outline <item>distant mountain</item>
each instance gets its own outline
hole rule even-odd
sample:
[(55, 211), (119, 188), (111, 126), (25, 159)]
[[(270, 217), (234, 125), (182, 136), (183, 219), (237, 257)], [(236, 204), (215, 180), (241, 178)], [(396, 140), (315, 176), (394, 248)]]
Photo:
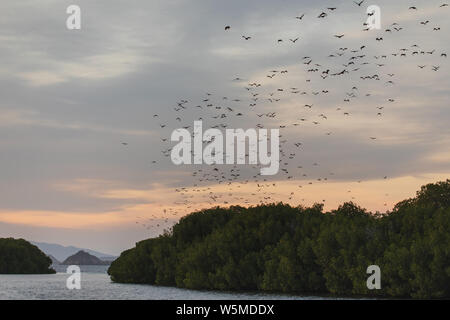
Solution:
[(103, 260), (108, 261), (114, 261), (117, 257), (115, 256), (84, 248), (80, 248), (72, 246), (64, 246), (57, 244), (38, 242), (30, 242), (35, 245), (42, 251), (46, 254), (55, 258), (60, 261), (64, 261), (66, 259), (70, 256), (82, 250)]
[(116, 258), (117, 260), (117, 256), (109, 256), (105, 257), (102, 256), (98, 257), (100, 260), (110, 262), (114, 261)]
[(80, 251), (73, 255), (69, 257), (64, 261), (60, 264), (65, 265), (106, 265), (110, 264), (110, 262), (101, 260), (97, 257), (86, 252), (82, 250), (80, 250)]
[(57, 265), (61, 264), (61, 262), (53, 256), (51, 254), (47, 256), (51, 259), (52, 262), (52, 265)]

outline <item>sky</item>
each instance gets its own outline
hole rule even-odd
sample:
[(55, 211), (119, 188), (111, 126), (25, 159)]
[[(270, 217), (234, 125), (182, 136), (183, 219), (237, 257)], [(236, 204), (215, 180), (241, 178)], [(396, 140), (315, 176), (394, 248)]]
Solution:
[[(326, 210), (336, 208), (345, 201), (352, 201), (372, 211), (388, 212), (398, 201), (414, 196), (421, 185), (450, 178), (450, 125), (448, 61), (446, 55), (449, 51), (449, 8), (444, 1), (365, 1), (359, 6), (352, 1), (184, 0), (119, 1), (5, 0), (0, 2), (0, 97), (0, 235), (88, 248), (116, 255), (143, 239), (156, 236), (189, 212), (218, 205), (255, 205), (259, 203), (283, 201), (297, 206), (323, 202)], [(251, 165), (187, 165), (175, 166), (167, 155), (175, 143), (170, 141), (171, 132), (177, 128), (190, 127), (201, 118), (204, 128), (280, 128), (282, 151), (280, 172), (273, 176), (258, 177), (259, 169)], [(382, 29), (364, 31), (368, 5), (379, 5)], [(68, 30), (66, 8), (74, 3), (81, 8), (81, 30)], [(324, 11), (326, 18), (317, 18)]]

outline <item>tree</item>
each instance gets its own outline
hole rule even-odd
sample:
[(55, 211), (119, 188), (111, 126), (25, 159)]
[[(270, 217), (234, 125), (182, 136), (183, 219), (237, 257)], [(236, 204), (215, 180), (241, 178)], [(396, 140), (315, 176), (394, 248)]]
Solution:
[[(214, 208), (193, 213), (181, 219), (171, 233), (137, 243), (135, 248), (123, 252), (119, 258), (112, 263), (108, 271), (113, 281), (177, 286), (193, 289), (236, 290), (256, 290), (291, 293), (330, 293), (338, 295), (374, 295), (421, 298), (449, 298), (450, 292), (450, 180), (422, 187), (415, 198), (399, 202), (389, 214), (373, 214), (351, 202), (345, 203), (332, 212), (323, 212), (323, 204), (316, 204), (309, 208), (299, 207), (294, 208), (283, 203), (269, 204), (246, 208), (236, 206), (228, 208)], [(369, 290), (366, 285), (368, 265), (380, 265), (382, 276), (382, 290)]]

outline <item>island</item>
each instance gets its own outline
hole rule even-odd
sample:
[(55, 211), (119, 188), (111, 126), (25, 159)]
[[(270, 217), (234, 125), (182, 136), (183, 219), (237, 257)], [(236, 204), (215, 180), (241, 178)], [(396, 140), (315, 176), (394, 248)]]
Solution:
[(89, 253), (82, 250), (78, 251), (78, 252), (64, 260), (61, 264), (62, 265), (108, 265), (112, 262), (108, 261), (104, 261), (93, 255), (89, 254)]
[[(338, 296), (403, 297), (416, 298), (450, 298), (450, 180), (422, 186), (415, 197), (398, 203), (389, 213), (371, 213), (351, 202), (345, 203), (330, 212), (324, 212), (322, 203), (308, 207), (294, 207), (282, 203), (261, 205), (246, 208), (238, 206), (211, 208), (192, 213), (182, 218), (174, 227), (158, 237), (138, 242), (134, 248), (124, 251), (109, 267), (108, 272), (112, 281), (124, 283), (138, 283), (194, 289), (275, 292), (295, 294), (320, 294)], [(372, 290), (366, 283), (374, 266), (381, 271), (381, 289)]]
[(29, 242), (23, 239), (5, 238), (0, 238), (0, 274), (50, 274), (55, 273), (55, 270), (51, 268), (52, 260), (40, 250)]

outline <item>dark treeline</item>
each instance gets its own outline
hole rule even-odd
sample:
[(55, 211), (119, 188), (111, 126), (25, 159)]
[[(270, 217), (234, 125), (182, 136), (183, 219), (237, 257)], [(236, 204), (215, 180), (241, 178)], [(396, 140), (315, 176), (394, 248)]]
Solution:
[[(239, 207), (215, 208), (193, 213), (181, 219), (172, 231), (154, 239), (149, 239), (137, 243), (135, 248), (125, 251), (112, 264), (108, 271), (113, 281), (128, 283), (143, 283), (197, 289), (232, 290), (257, 290), (290, 293), (349, 295), (372, 295), (421, 298), (435, 298), (450, 297), (450, 180), (422, 187), (415, 198), (402, 201), (388, 215), (372, 214), (352, 203), (345, 203), (336, 210), (324, 213), (323, 206), (318, 204), (308, 208), (277, 204), (246, 208)], [(381, 290), (367, 290), (366, 281), (369, 276), (366, 272), (368, 265), (379, 265), (381, 270)]]
[(43, 274), (56, 273), (50, 266), (52, 263), (51, 259), (35, 246), (23, 239), (4, 238), (0, 238), (0, 274)]

